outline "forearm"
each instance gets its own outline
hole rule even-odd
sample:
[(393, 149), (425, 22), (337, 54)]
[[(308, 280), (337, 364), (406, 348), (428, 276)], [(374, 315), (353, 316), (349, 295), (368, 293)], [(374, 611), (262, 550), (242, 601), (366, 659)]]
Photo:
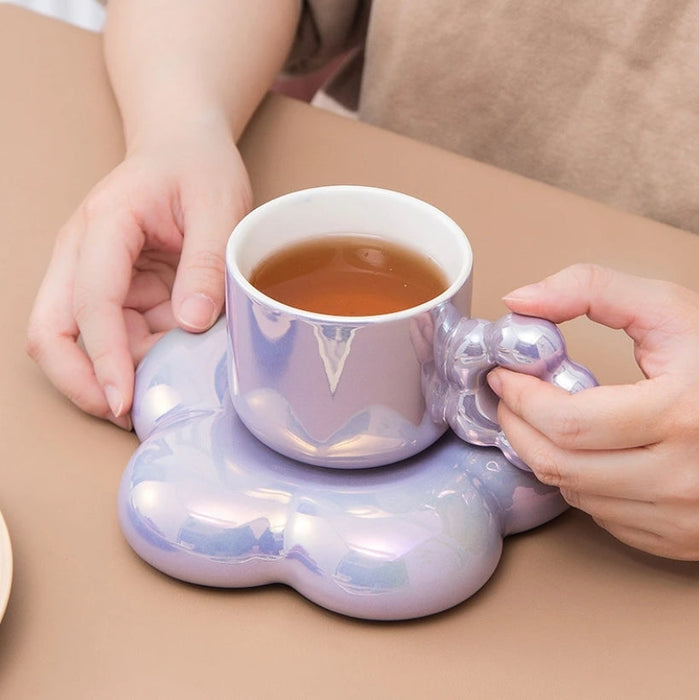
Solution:
[(301, 0), (122, 0), (110, 0), (105, 28), (105, 52), (107, 65), (123, 119), (127, 146), (131, 147), (144, 139), (155, 138), (172, 129), (222, 127), (230, 130), (234, 139), (239, 137), (250, 117), (276, 76), (286, 57), (294, 37), (300, 11)]

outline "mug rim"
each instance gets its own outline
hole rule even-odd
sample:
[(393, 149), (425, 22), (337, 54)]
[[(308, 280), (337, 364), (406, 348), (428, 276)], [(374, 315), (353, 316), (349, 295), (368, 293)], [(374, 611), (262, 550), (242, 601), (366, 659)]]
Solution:
[[(464, 285), (472, 274), (473, 266), (473, 252), (468, 238), (462, 228), (450, 217), (440, 209), (419, 198), (399, 191), (381, 187), (345, 184), (346, 185), (326, 185), (291, 191), (270, 199), (254, 208), (238, 222), (230, 235), (226, 246), (225, 257), (226, 274), (254, 301), (274, 310), (298, 318), (302, 318), (314, 322), (342, 325), (365, 325), (382, 323), (410, 318), (432, 309), (451, 299)], [(245, 239), (235, 234), (254, 227), (256, 220), (263, 216), (268, 206), (278, 206), (286, 201), (306, 197), (311, 194), (328, 191), (367, 192), (378, 195), (410, 200), (413, 205), (423, 208), (439, 218), (446, 226), (461, 235), (453, 236), (457, 246), (461, 247), (465, 264), (461, 265), (457, 274), (450, 284), (438, 295), (420, 304), (396, 311), (381, 314), (359, 315), (337, 315), (306, 310), (283, 303), (265, 294), (251, 284), (238, 265), (236, 254)]]

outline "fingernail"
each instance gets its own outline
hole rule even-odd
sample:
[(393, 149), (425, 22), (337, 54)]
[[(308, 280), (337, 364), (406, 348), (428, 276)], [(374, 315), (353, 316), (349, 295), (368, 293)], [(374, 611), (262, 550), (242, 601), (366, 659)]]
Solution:
[(215, 305), (212, 299), (203, 294), (197, 293), (186, 298), (180, 307), (179, 314), (179, 320), (181, 324), (193, 330), (207, 330), (215, 320), (214, 316), (216, 309)]
[(133, 425), (130, 417), (128, 414), (118, 418), (115, 417), (109, 418), (110, 422), (120, 428), (130, 433), (133, 429)]
[(516, 289), (510, 292), (502, 298), (505, 301), (526, 301), (531, 299), (540, 295), (541, 291), (541, 283), (536, 283), (528, 285)]
[(119, 418), (123, 409), (123, 399), (121, 394), (115, 386), (108, 384), (103, 388), (106, 399), (114, 417)]
[(502, 390), (502, 382), (500, 377), (495, 373), (491, 371), (487, 376), (487, 381), (490, 387), (497, 396), (501, 398)]

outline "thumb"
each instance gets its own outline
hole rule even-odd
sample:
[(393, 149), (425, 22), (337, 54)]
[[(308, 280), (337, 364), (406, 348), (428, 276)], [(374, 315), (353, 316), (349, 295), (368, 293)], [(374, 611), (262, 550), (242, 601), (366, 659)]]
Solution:
[(227, 241), (236, 223), (247, 211), (246, 207), (232, 203), (211, 202), (211, 197), (197, 197), (194, 204), (190, 204), (183, 214), (184, 237), (181, 255), (172, 293), (173, 312), (179, 325), (186, 330), (193, 332), (206, 331), (217, 320), (223, 308), (225, 280), (225, 251)]

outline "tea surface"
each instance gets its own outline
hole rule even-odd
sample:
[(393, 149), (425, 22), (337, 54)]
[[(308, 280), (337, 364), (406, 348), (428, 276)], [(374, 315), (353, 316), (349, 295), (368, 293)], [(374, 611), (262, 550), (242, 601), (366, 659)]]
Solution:
[(303, 310), (341, 316), (358, 316), (383, 314), (410, 308), (429, 300), (443, 292), (447, 286), (445, 275), (433, 261), (411, 250), (373, 236), (348, 234), (344, 235), (329, 235), (294, 244), (273, 254), (259, 264), (250, 277), (251, 284), (268, 296), (287, 305)]

